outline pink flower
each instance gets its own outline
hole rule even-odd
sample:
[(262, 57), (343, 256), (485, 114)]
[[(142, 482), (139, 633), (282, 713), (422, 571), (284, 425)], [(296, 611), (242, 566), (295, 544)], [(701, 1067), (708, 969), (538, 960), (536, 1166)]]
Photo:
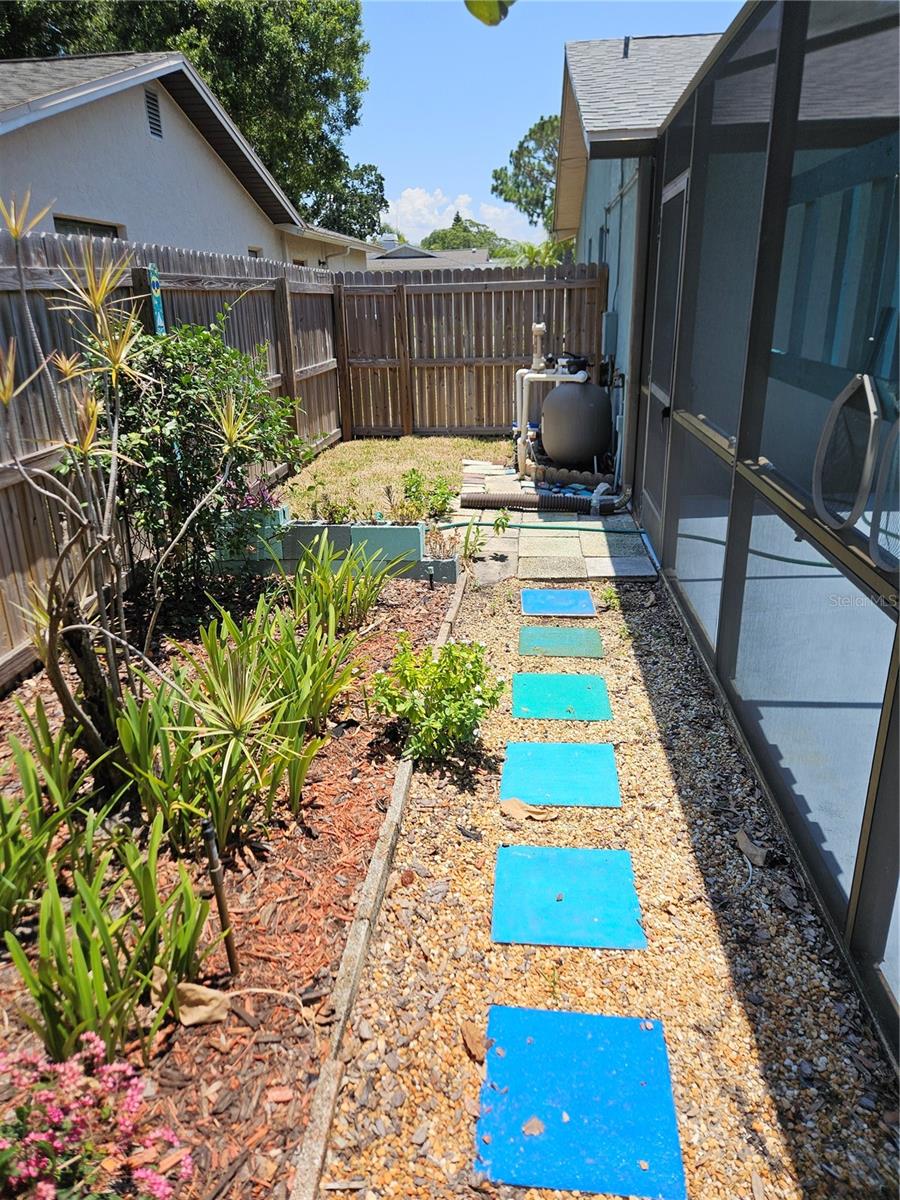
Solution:
[(188, 1180), (192, 1177), (194, 1168), (193, 1159), (189, 1152), (181, 1161), (179, 1165), (179, 1171), (178, 1176), (180, 1180)]
[(42, 1181), (37, 1184), (34, 1195), (35, 1200), (56, 1200), (57, 1192), (55, 1184), (49, 1181)]
[(153, 1200), (170, 1200), (174, 1194), (171, 1184), (154, 1170), (147, 1168), (138, 1168), (133, 1173), (133, 1178)]

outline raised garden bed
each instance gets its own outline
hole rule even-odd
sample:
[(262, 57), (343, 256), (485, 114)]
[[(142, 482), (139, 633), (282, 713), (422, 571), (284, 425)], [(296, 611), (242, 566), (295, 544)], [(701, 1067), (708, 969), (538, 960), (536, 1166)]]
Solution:
[(283, 570), (290, 574), (295, 571), (304, 551), (311, 546), (324, 534), (336, 552), (343, 552), (364, 546), (366, 553), (382, 561), (401, 559), (397, 573), (408, 579), (432, 579), (437, 583), (455, 584), (459, 575), (459, 561), (457, 557), (437, 559), (427, 555), (425, 545), (426, 524), (422, 522), (412, 525), (384, 523), (364, 524), (336, 524), (319, 521), (295, 521), (272, 527), (272, 538), (264, 541), (262, 533), (254, 542), (248, 541), (245, 554), (239, 558), (229, 558), (221, 564), (228, 571), (246, 570), (255, 573), (271, 573), (280, 569), (272, 557), (277, 556)]

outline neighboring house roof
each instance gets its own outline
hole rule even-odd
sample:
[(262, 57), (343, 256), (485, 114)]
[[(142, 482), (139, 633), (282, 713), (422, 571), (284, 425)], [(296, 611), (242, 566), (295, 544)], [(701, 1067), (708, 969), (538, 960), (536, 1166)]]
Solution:
[(559, 239), (573, 236), (578, 228), (588, 158), (625, 158), (650, 153), (662, 123), (720, 39), (720, 34), (653, 36), (573, 42), (566, 44), (554, 228), (554, 235)]
[(374, 271), (399, 271), (460, 269), (486, 265), (489, 261), (489, 251), (483, 248), (463, 249), (444, 251), (427, 250), (406, 242), (368, 254), (367, 268)]
[(369, 243), (308, 225), (190, 62), (178, 52), (58, 56), (53, 58), (0, 60), (0, 135), (95, 100), (144, 84), (159, 82), (274, 225), (291, 227), (288, 232), (345, 245), (371, 249)]

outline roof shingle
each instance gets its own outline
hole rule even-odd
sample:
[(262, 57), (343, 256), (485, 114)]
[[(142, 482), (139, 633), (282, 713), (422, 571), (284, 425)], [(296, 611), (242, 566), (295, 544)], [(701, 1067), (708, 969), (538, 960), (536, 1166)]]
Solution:
[(14, 59), (0, 60), (0, 111), (37, 100), (82, 84), (91, 83), (122, 71), (171, 59), (173, 54), (164, 52), (146, 53), (122, 53), (76, 56), (67, 56), (39, 59)]
[(654, 136), (676, 102), (719, 39), (720, 33), (709, 34), (635, 37), (628, 39), (627, 57), (623, 38), (566, 43), (566, 62), (585, 131), (590, 135), (625, 131)]

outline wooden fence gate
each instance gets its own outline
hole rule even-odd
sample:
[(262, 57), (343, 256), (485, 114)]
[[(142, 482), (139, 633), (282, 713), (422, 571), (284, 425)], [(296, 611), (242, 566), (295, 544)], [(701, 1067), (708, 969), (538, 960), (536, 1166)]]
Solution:
[(561, 268), (495, 268), (400, 273), (346, 273), (336, 276), (336, 303), (344, 437), (410, 434), (498, 434), (510, 430), (515, 370), (531, 362), (531, 323), (545, 320), (548, 332), (545, 348), (559, 353), (563, 348), (598, 359), (600, 348), (601, 315), (606, 308), (607, 268), (594, 263)]

